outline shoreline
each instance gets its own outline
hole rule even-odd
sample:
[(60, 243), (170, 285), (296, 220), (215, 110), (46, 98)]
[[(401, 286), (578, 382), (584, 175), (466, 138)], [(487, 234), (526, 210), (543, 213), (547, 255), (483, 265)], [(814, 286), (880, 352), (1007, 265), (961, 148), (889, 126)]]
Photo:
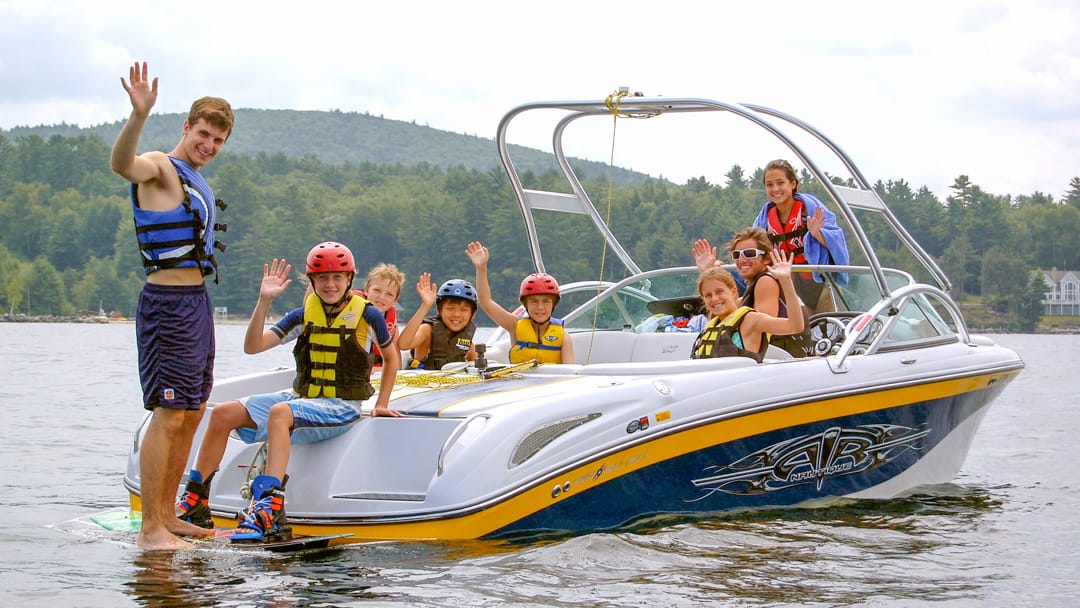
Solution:
[[(123, 317), (103, 317), (96, 315), (36, 315), (14, 314), (1, 314), (0, 323), (64, 323), (87, 324), (108, 324), (135, 323), (134, 319)], [(228, 319), (215, 318), (215, 324), (246, 324), (249, 320), (228, 318)]]
[[(0, 323), (73, 323), (84, 324), (133, 323), (135, 319), (130, 319), (123, 317), (112, 318), (95, 315), (45, 315), (1, 314)], [(1064, 325), (1055, 325), (1047, 327), (1037, 327), (1032, 334), (1063, 335), (1080, 335), (1080, 326)], [(978, 327), (969, 325), (968, 329), (971, 333), (994, 334), (1007, 334), (1026, 333), (1013, 331), (1007, 328), (990, 326)], [(215, 324), (247, 324), (247, 319), (215, 319)]]
[(0, 322), (19, 323), (97, 323), (122, 322), (127, 319), (112, 319), (95, 315), (29, 315), (19, 313), (15, 314), (6, 314), (0, 315)]

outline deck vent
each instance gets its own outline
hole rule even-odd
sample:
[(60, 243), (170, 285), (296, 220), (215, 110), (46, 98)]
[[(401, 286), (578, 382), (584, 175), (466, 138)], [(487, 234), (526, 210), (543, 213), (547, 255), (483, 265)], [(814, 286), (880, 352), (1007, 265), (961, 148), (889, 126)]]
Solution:
[(534, 430), (523, 438), (516, 446), (507, 467), (511, 469), (523, 463), (533, 456), (544, 447), (560, 436), (601, 416), (598, 412), (553, 422)]

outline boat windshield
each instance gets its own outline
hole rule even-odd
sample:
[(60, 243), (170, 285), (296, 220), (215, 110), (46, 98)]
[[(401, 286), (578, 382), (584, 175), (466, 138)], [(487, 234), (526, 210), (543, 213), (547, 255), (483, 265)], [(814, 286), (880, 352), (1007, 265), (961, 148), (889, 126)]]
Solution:
[[(659, 331), (698, 331), (700, 327), (687, 322), (696, 315), (703, 314), (705, 308), (695, 291), (698, 275), (696, 268), (684, 267), (648, 272), (616, 283), (578, 282), (563, 286), (560, 307), (572, 311), (563, 316), (569, 332), (618, 330), (648, 333)], [(826, 281), (826, 288), (832, 292), (837, 312), (866, 312), (881, 300), (875, 281), (868, 268), (844, 267), (848, 281), (842, 285), (833, 280)], [(946, 325), (932, 304), (921, 296), (914, 309), (903, 308), (899, 314), (926, 319), (935, 327), (940, 328)], [(916, 283), (909, 274), (893, 269), (884, 269), (887, 282), (893, 291)]]

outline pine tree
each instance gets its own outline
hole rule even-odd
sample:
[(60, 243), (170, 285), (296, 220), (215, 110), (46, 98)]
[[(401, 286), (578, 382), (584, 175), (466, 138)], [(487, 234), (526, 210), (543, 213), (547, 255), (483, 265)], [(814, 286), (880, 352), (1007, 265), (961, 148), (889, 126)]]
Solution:
[(1061, 203), (1070, 205), (1080, 210), (1080, 177), (1074, 177), (1070, 180), (1069, 189), (1065, 194)]
[(1036, 271), (1031, 273), (1029, 282), (1017, 307), (1016, 316), (1017, 329), (1024, 332), (1033, 332), (1042, 318), (1043, 308), (1042, 302), (1048, 287), (1043, 276), (1042, 272)]

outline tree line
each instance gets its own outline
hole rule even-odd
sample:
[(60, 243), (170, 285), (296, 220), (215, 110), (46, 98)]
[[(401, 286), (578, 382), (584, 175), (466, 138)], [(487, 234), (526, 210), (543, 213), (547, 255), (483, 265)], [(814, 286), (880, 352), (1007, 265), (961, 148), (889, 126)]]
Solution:
[[(361, 275), (378, 262), (392, 262), (408, 274), (401, 300), (407, 310), (419, 304), (413, 286), (419, 272), (431, 271), (434, 279), (472, 278), (473, 270), (463, 251), (470, 240), (482, 240), (492, 251), (490, 277), (496, 298), (507, 305), (516, 301), (518, 283), (532, 268), (522, 219), (502, 168), (482, 169), (421, 163), (327, 162), (311, 155), (224, 153), (203, 171), (219, 196), (229, 204), (218, 220), (227, 224), (218, 282), (209, 283), (214, 304), (243, 317), (255, 303), (264, 262), (284, 256), (300, 274), (308, 248), (322, 240), (339, 240), (354, 250)], [(110, 143), (94, 132), (71, 135), (0, 137), (0, 311), (64, 316), (102, 308), (131, 317), (144, 279), (133, 233), (128, 184), (109, 170)], [(915, 189), (901, 178), (873, 185), (912, 235), (944, 267), (959, 300), (972, 295), (1013, 319), (1018, 329), (1034, 327), (1044, 286), (1035, 269), (1080, 269), (1080, 251), (1067, 240), (1080, 232), (1080, 178), (1073, 178), (1062, 201), (1038, 192), (1018, 196), (990, 194), (960, 174), (943, 202), (925, 187)], [(610, 224), (632, 256), (643, 266), (690, 265), (691, 242), (703, 236), (718, 244), (752, 221), (764, 200), (760, 168), (748, 173), (736, 164), (725, 174), (725, 184), (712, 184), (702, 176), (681, 184), (650, 178), (610, 183), (597, 176), (586, 180), (586, 189), (604, 194), (603, 206), (610, 204)], [(540, 217), (538, 228), (542, 239), (558, 239), (559, 246), (545, 262), (555, 277), (596, 278), (594, 264), (603, 254), (589, 224), (579, 217)], [(522, 179), (528, 189), (565, 190), (554, 171), (525, 171)], [(299, 304), (303, 290), (297, 287), (275, 304), (279, 313)], [(898, 241), (876, 250), (886, 265), (900, 260)], [(799, 190), (823, 195), (823, 186), (804, 173)], [(881, 227), (870, 221), (864, 225), (874, 242)], [(609, 263), (604, 279), (623, 278)]]

